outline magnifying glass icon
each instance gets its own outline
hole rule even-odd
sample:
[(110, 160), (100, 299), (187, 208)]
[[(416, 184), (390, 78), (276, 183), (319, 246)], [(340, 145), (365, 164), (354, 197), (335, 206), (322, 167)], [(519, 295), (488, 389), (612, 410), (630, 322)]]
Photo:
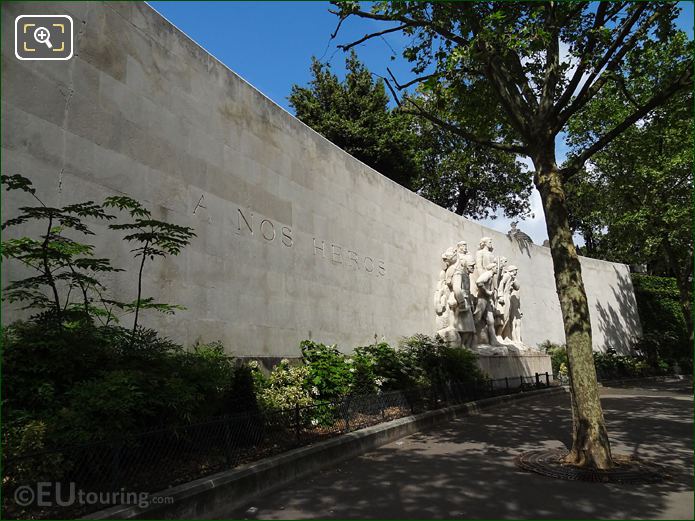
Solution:
[(34, 32), (34, 36), (35, 40), (39, 43), (45, 44), (50, 50), (53, 47), (50, 41), (50, 32), (45, 27), (39, 26), (41, 27), (36, 28)]

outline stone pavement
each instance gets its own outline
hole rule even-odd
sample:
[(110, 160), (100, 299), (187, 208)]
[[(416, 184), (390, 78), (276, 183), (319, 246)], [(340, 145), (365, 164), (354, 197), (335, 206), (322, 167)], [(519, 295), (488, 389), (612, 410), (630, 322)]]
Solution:
[(634, 455), (660, 464), (668, 474), (668, 480), (660, 484), (630, 485), (591, 483), (556, 480), (518, 470), (512, 461), (519, 452), (545, 447), (559, 447), (570, 442), (569, 395), (535, 398), (490, 409), (479, 415), (460, 419), (428, 432), (415, 434), (275, 491), (258, 497), (241, 508), (227, 513), (226, 518), (291, 519), (320, 518), (464, 518), (525, 519), (545, 518), (568, 519), (693, 519), (693, 384), (687, 380), (657, 383), (649, 382), (636, 387), (602, 388), (602, 402), (614, 452)]

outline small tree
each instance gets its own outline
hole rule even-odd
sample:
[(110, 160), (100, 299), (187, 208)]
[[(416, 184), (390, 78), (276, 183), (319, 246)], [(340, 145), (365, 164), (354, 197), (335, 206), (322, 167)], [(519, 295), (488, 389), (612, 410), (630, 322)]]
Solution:
[(137, 201), (127, 196), (115, 196), (105, 199), (104, 207), (112, 207), (127, 211), (133, 221), (128, 223), (108, 225), (112, 230), (123, 230), (130, 232), (123, 238), (128, 241), (139, 245), (131, 250), (135, 258), (140, 258), (137, 282), (137, 297), (133, 302), (123, 307), (133, 310), (135, 314), (132, 331), (134, 340), (137, 329), (140, 309), (155, 309), (160, 312), (171, 313), (176, 309), (183, 309), (182, 306), (155, 302), (153, 298), (142, 298), (142, 280), (145, 263), (148, 258), (153, 261), (155, 257), (165, 257), (169, 255), (178, 255), (195, 235), (192, 228), (177, 225), (152, 218), (150, 211), (145, 208)]
[[(105, 212), (102, 206), (91, 201), (69, 205), (59, 208), (49, 207), (38, 197), (30, 180), (20, 175), (2, 176), (0, 181), (10, 190), (20, 190), (30, 194), (41, 206), (21, 206), (19, 215), (4, 222), (1, 229), (36, 221), (45, 223), (45, 231), (38, 241), (28, 236), (2, 241), (2, 255), (6, 258), (14, 258), (35, 271), (36, 275), (13, 281), (6, 287), (3, 297), (11, 302), (26, 302), (24, 309), (35, 309), (45, 311), (45, 318), (49, 318), (61, 327), (66, 318), (66, 313), (78, 311), (80, 319), (91, 321), (93, 316), (109, 315), (103, 309), (93, 305), (95, 292), (99, 296), (104, 288), (96, 277), (99, 273), (121, 271), (111, 266), (107, 258), (94, 258), (94, 246), (79, 242), (65, 234), (71, 232), (86, 235), (94, 235), (83, 219), (111, 220), (115, 217)], [(71, 304), (71, 292), (78, 289), (83, 301), (79, 304)], [(61, 292), (67, 287), (67, 294), (61, 297)]]

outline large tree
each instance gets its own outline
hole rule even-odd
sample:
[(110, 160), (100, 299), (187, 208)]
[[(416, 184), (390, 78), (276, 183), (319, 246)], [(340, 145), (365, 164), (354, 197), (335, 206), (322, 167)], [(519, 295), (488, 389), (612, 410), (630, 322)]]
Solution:
[(476, 2), (444, 3), (422, 2), (375, 2), (367, 11), (359, 1), (337, 2), (340, 25), (352, 16), (385, 23), (382, 28), (342, 47), (346, 49), (377, 36), (399, 32), (410, 40), (402, 55), (412, 62), (416, 80), (400, 81), (405, 85), (417, 80), (436, 109), (426, 108), (407, 94), (401, 102), (410, 111), (475, 144), (529, 157), (534, 165), (533, 181), (542, 199), (568, 351), (573, 420), (573, 444), (565, 461), (577, 465), (606, 469), (614, 465), (600, 401), (593, 358), (589, 311), (580, 265), (569, 224), (566, 188), (588, 160), (679, 92), (692, 88), (692, 53), (685, 53), (651, 85), (649, 92), (617, 117), (610, 113), (606, 125), (596, 126), (590, 140), (576, 149), (565, 165), (557, 165), (556, 146), (559, 134), (571, 131), (571, 122), (585, 113), (588, 104), (610, 85), (622, 82), (628, 73), (621, 65), (647, 48), (668, 45), (678, 34), (673, 23), (678, 10), (676, 3), (626, 2)]
[[(474, 219), (495, 218), (500, 211), (507, 217), (523, 217), (530, 214), (531, 180), (516, 156), (471, 143), (426, 120), (415, 127), (418, 138), (418, 156), (420, 163), (419, 175), (413, 180), (413, 188), (418, 194), (459, 215)], [(420, 102), (426, 107), (427, 102), (420, 98)]]
[(328, 66), (313, 58), (311, 68), (312, 78), (308, 87), (294, 85), (288, 99), (298, 118), (338, 146), (360, 160), (401, 185), (411, 188), (414, 178), (418, 177), (419, 164), (416, 155), (417, 137), (411, 130), (412, 117), (389, 109), (389, 100), (383, 81), (376, 81), (353, 52), (346, 59), (346, 79), (341, 82)]
[[(647, 264), (651, 273), (675, 277), (691, 346), (693, 339), (692, 305), (693, 263), (692, 206), (693, 174), (693, 93), (686, 91), (654, 111), (638, 125), (632, 127), (592, 159), (589, 168), (582, 170), (573, 181), (569, 207), (575, 229), (582, 235), (591, 254), (599, 258), (631, 264)], [(583, 118), (574, 124), (573, 141), (579, 146), (588, 139), (595, 119), (604, 112), (615, 113), (615, 108), (630, 106), (645, 89), (631, 87), (629, 92), (618, 88), (606, 89), (606, 93), (592, 105)], [(642, 59), (650, 57), (646, 51)]]
[[(346, 59), (346, 76), (342, 81), (331, 70), (330, 66), (312, 58), (311, 73), (312, 77), (308, 86), (293, 85), (289, 101), (299, 119), (346, 151), (389, 178), (443, 207), (463, 216), (476, 219), (491, 217), (500, 209), (508, 217), (529, 215), (531, 182), (515, 156), (471, 144), (427, 121), (422, 121), (398, 108), (390, 107), (384, 81), (370, 73), (353, 52)], [(420, 101), (426, 105), (426, 100), (420, 96)], [(495, 177), (495, 183), (490, 182), (490, 177)]]

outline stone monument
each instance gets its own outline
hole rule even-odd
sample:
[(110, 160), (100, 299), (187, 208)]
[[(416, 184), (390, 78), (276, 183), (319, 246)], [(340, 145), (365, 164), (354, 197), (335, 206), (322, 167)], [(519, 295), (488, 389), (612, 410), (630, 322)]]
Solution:
[(538, 352), (538, 348), (523, 343), (521, 331), (522, 312), (520, 294), (521, 286), (517, 278), (518, 266), (508, 265), (505, 257), (493, 255), (493, 244), (490, 237), (482, 237), (475, 258), (468, 254), (467, 243), (462, 241), (447, 249), (441, 256), (443, 264), (435, 294), (435, 310), (437, 317), (437, 335), (452, 347), (466, 348), (485, 358), (494, 357), (517, 357), (514, 364), (505, 364), (522, 370), (516, 375), (508, 374), (509, 370), (493, 371), (492, 377), (531, 375), (523, 363), (518, 363), (522, 357), (544, 358), (535, 362), (536, 372), (550, 372), (549, 357)]

